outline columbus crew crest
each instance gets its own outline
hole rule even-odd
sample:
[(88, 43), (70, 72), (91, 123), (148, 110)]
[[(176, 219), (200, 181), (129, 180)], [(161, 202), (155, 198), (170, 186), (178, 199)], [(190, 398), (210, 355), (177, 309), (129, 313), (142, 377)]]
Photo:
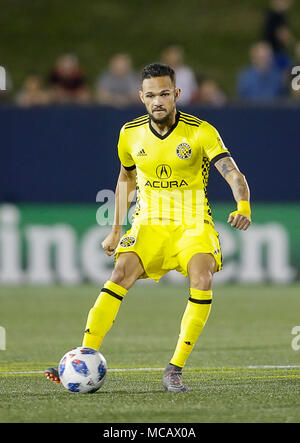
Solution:
[(133, 246), (135, 244), (136, 240), (136, 238), (132, 236), (127, 236), (123, 238), (120, 243), (120, 246), (123, 247), (127, 248)]
[(177, 156), (181, 159), (188, 159), (190, 158), (192, 154), (191, 148), (187, 143), (183, 143), (179, 145), (178, 145), (176, 149)]

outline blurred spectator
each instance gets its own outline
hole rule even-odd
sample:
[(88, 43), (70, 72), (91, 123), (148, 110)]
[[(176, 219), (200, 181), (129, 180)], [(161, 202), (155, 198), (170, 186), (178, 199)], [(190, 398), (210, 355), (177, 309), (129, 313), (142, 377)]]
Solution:
[(192, 99), (192, 103), (194, 103), (212, 106), (221, 106), (225, 104), (227, 100), (225, 94), (221, 90), (215, 80), (209, 77), (201, 77), (197, 79), (198, 88)]
[(263, 27), (263, 40), (269, 43), (272, 47), (274, 53), (280, 52), (285, 50), (288, 44), (291, 42), (292, 36), (291, 30), (290, 30), (287, 17), (286, 12), (290, 7), (292, 3), (292, 0), (271, 0), (268, 8), (265, 15)]
[(99, 103), (118, 107), (138, 103), (138, 87), (139, 87), (137, 75), (133, 70), (131, 57), (127, 54), (115, 54), (110, 60), (107, 68), (98, 78), (96, 84), (96, 98)]
[(294, 56), (295, 64), (299, 66), (300, 66), (300, 40), (295, 43), (294, 52)]
[(263, 39), (270, 44), (273, 50), (274, 63), (283, 73), (286, 77), (291, 64), (291, 59), (289, 52), (293, 40), (293, 36), (289, 26), (286, 14), (292, 3), (292, 0), (271, 0), (265, 16), (263, 28)]
[(250, 53), (251, 65), (243, 70), (241, 72), (238, 77), (238, 97), (244, 100), (259, 102), (271, 102), (281, 97), (284, 91), (283, 76), (281, 71), (273, 64), (273, 52), (271, 46), (265, 42), (259, 42), (252, 45), (250, 49)]
[(178, 103), (183, 105), (191, 103), (193, 97), (197, 90), (197, 84), (195, 75), (192, 69), (188, 66), (184, 64), (184, 51), (182, 47), (175, 45), (171, 45), (166, 48), (162, 53), (162, 62), (172, 67), (176, 74), (176, 83), (177, 87), (181, 89), (181, 94)]
[(17, 105), (26, 107), (29, 106), (41, 105), (45, 105), (49, 103), (49, 96), (43, 87), (41, 79), (37, 74), (33, 73), (28, 75), (23, 84), (21, 91), (17, 95), (15, 99)]
[(88, 103), (90, 100), (90, 92), (86, 81), (84, 72), (80, 65), (76, 56), (72, 54), (62, 54), (57, 60), (49, 78), (50, 86), (50, 95), (52, 103)]

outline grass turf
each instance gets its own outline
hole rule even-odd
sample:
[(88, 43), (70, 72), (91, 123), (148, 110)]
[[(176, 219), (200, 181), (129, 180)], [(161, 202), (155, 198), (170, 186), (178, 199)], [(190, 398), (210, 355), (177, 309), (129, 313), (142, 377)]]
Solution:
[[(184, 370), (184, 380), (191, 389), (188, 393), (180, 394), (164, 393), (161, 384), (163, 368), (171, 356), (176, 343), (181, 318), (187, 299), (187, 290), (181, 286), (175, 286), (137, 283), (124, 300), (115, 325), (108, 334), (101, 349), (107, 359), (110, 370), (103, 388), (93, 395), (70, 394), (61, 386), (48, 382), (40, 371), (51, 365), (55, 365), (67, 350), (80, 345), (87, 313), (96, 298), (98, 289), (90, 285), (75, 287), (1, 287), (0, 292), (0, 324), (5, 327), (7, 335), (7, 349), (0, 352), (0, 423), (30, 422), (131, 423), (273, 422), (300, 422), (300, 352), (292, 349), (292, 328), (299, 323), (300, 299), (298, 286), (215, 286), (214, 301), (210, 318)], [(126, 372), (116, 369), (129, 368)]]

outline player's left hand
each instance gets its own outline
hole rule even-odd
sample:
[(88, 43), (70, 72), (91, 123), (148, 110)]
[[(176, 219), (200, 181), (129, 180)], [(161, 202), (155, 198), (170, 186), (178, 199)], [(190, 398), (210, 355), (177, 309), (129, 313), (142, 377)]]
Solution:
[(251, 223), (251, 211), (250, 207), (249, 202), (246, 202), (242, 201), (238, 203), (238, 207), (236, 211), (232, 212), (229, 216), (227, 222), (228, 223), (233, 227), (240, 230), (247, 230)]

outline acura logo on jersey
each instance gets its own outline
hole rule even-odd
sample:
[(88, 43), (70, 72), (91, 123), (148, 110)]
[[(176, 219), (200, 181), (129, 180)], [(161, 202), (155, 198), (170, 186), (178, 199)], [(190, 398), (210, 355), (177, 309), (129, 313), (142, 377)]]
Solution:
[(175, 180), (171, 181), (160, 181), (156, 180), (152, 181), (148, 180), (145, 184), (145, 186), (148, 186), (152, 188), (161, 188), (165, 189), (170, 188), (179, 188), (183, 186), (188, 186), (188, 183), (183, 179), (180, 181)]
[(158, 178), (163, 179), (167, 179), (171, 176), (172, 172), (171, 168), (169, 165), (165, 164), (160, 164), (156, 169), (156, 174)]
[(183, 143), (179, 145), (178, 145), (176, 149), (176, 153), (179, 158), (182, 159), (186, 159), (190, 158), (192, 154), (191, 148), (187, 143)]

